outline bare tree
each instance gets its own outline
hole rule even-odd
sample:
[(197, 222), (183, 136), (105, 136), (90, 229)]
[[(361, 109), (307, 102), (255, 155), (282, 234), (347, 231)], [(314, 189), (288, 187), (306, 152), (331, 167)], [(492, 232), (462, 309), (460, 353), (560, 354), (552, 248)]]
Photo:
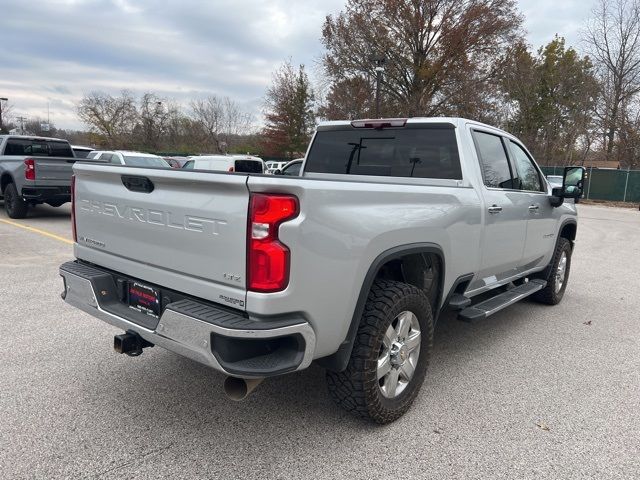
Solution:
[(250, 133), (253, 120), (252, 116), (241, 109), (239, 105), (227, 97), (220, 97), (212, 95), (204, 99), (195, 100), (191, 102), (192, 118), (195, 127), (201, 132), (204, 139), (205, 146), (214, 148), (217, 153), (225, 153), (235, 137)]
[(323, 60), (326, 74), (336, 83), (348, 78), (363, 77), (372, 83), (376, 76), (376, 60), (385, 59), (382, 92), (384, 100), (381, 111), (382, 115), (433, 115), (464, 112), (465, 104), (478, 110), (476, 92), (484, 83), (492, 81), (494, 63), (501, 53), (520, 36), (521, 19), (513, 0), (348, 0), (344, 11), (337, 15), (327, 17), (323, 29), (323, 43), (327, 50)]
[(171, 103), (166, 99), (160, 97), (154, 93), (148, 92), (141, 96), (139, 106), (139, 121), (136, 127), (137, 138), (140, 145), (153, 150), (157, 150), (161, 146), (169, 124), (171, 116), (176, 114), (177, 107)]
[(127, 91), (122, 91), (120, 95), (116, 97), (102, 92), (93, 92), (84, 96), (77, 106), (77, 112), (80, 119), (93, 131), (104, 135), (109, 146), (113, 147), (122, 146), (130, 140), (131, 134), (138, 120), (138, 114), (133, 96)]
[(6, 133), (13, 128), (13, 105), (7, 101), (0, 100), (0, 133)]
[(616, 140), (625, 121), (629, 116), (629, 112), (625, 111), (625, 106), (631, 104), (633, 99), (640, 91), (640, 0), (599, 0), (593, 11), (593, 17), (588, 23), (583, 35), (591, 56), (599, 74), (601, 85), (600, 100), (597, 111), (602, 127), (602, 136), (607, 159), (611, 161)]

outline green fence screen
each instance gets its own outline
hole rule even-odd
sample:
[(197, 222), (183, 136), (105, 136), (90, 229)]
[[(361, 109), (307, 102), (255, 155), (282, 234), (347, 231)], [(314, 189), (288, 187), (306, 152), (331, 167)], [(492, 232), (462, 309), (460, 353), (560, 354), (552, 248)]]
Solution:
[[(609, 169), (587, 168), (588, 177), (585, 188), (584, 198), (600, 200), (636, 202), (640, 202), (640, 170), (619, 170)], [(541, 167), (545, 175), (563, 175), (564, 167), (551, 166), (549, 167)]]

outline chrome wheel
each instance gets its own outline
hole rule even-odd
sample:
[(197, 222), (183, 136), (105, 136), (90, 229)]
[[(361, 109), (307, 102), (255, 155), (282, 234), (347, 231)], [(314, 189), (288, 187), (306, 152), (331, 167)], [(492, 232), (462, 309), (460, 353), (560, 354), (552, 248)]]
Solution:
[(566, 276), (567, 260), (568, 258), (566, 252), (563, 252), (559, 261), (558, 264), (555, 275), (555, 293), (558, 293), (562, 288), (564, 284)]
[(379, 387), (383, 396), (390, 398), (395, 398), (403, 392), (413, 377), (420, 353), (421, 336), (420, 325), (416, 315), (409, 311), (404, 311), (397, 315), (386, 330), (378, 359), (377, 372)]

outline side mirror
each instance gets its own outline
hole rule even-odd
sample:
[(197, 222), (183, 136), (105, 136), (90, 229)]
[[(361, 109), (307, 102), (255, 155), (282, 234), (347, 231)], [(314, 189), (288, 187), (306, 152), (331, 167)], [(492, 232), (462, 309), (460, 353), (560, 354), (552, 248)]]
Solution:
[(273, 175), (283, 175), (283, 173), (281, 169), (277, 169), (273, 171)]
[(577, 204), (583, 193), (584, 185), (584, 181), (586, 170), (584, 167), (565, 167), (563, 177), (563, 183), (562, 187), (552, 188), (552, 206), (556, 207), (561, 206), (565, 198), (573, 198)]
[(568, 198), (573, 198), (578, 199), (582, 196), (583, 192), (584, 179), (586, 171), (585, 167), (565, 167), (563, 178), (563, 197)]

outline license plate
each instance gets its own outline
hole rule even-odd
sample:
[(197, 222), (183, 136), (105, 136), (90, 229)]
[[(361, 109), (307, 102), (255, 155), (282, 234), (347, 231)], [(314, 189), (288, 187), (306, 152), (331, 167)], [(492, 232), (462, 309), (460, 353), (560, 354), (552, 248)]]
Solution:
[(155, 318), (159, 318), (160, 312), (160, 293), (157, 289), (135, 282), (129, 282), (128, 288), (129, 308), (153, 317)]

